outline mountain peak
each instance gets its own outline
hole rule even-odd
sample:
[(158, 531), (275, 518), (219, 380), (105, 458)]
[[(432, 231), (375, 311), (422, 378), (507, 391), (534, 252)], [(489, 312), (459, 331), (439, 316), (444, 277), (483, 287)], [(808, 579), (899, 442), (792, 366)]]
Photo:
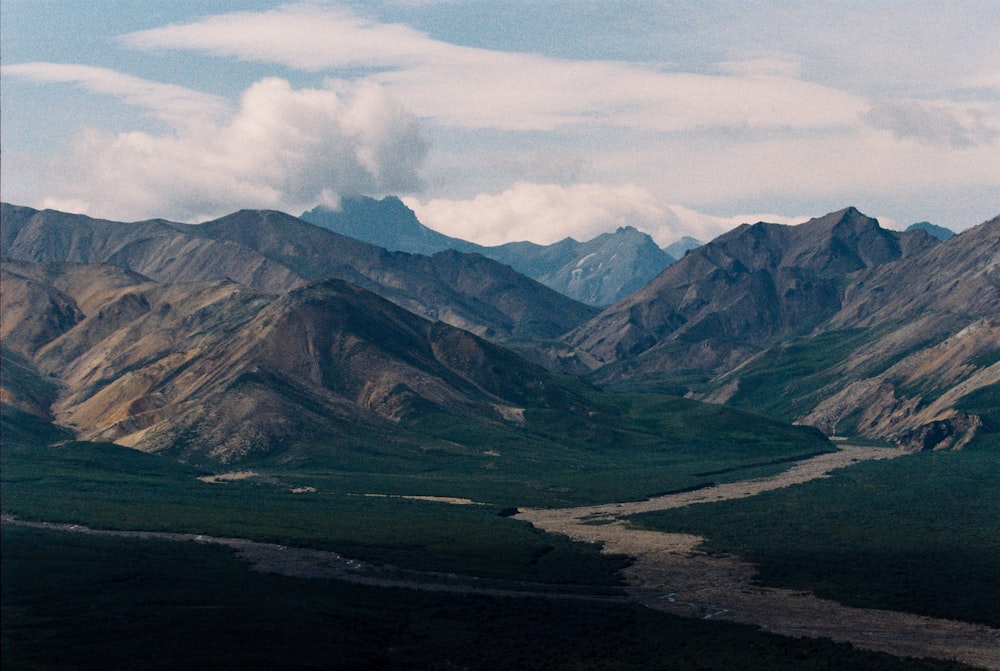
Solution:
[(379, 200), (365, 196), (350, 196), (342, 199), (340, 209), (319, 206), (301, 214), (300, 219), (343, 235), (390, 250), (429, 255), (447, 249), (457, 249), (461, 251), (472, 251), (472, 244), (439, 233), (423, 225), (417, 218), (414, 212), (396, 196), (387, 196)]
[[(738, 360), (787, 336), (802, 335), (841, 308), (844, 290), (852, 274), (914, 254), (934, 243), (925, 235), (922, 241), (906, 241), (906, 235), (882, 229), (877, 222), (851, 206), (796, 226), (768, 223), (744, 224), (693, 251), (627, 299), (615, 305), (567, 336), (567, 342), (605, 362), (632, 357), (666, 341), (714, 343), (711, 357), (718, 357), (708, 367)], [(707, 357), (705, 349), (671, 359), (665, 354), (663, 368), (691, 365), (684, 358)], [(684, 351), (678, 344), (673, 353)]]
[(953, 231), (947, 228), (935, 225), (926, 221), (911, 224), (906, 229), (907, 232), (918, 230), (923, 230), (931, 236), (943, 241), (949, 239), (955, 235)]
[(878, 220), (869, 217), (853, 206), (849, 206), (843, 209), (829, 213), (820, 217), (814, 218), (800, 225), (800, 227), (810, 227), (832, 229), (855, 228), (868, 228), (879, 227)]

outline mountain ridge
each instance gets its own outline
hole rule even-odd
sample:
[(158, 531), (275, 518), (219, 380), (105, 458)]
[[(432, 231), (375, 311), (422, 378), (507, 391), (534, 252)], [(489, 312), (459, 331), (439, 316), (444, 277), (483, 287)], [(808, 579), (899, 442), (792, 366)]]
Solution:
[[(250, 426), (296, 426), (297, 400), (316, 410), (314, 425), (347, 436), (360, 421), (375, 427), (428, 413), (470, 413), (481, 421), (511, 422), (520, 417), (516, 398), (527, 399), (515, 378), (529, 369), (526, 359), (613, 389), (667, 392), (818, 427), (829, 435), (854, 435), (899, 443), (915, 449), (960, 447), (980, 434), (1000, 431), (1000, 217), (941, 242), (922, 230), (890, 232), (852, 206), (794, 226), (763, 223), (743, 225), (686, 254), (628, 297), (601, 311), (581, 305), (482, 255), (448, 250), (430, 256), (388, 251), (274, 211), (245, 210), (196, 226), (157, 220), (125, 224), (4, 205), (4, 401), (38, 414), (138, 443), (173, 410), (180, 416), (225, 416), (222, 405), (178, 406), (161, 391), (149, 392), (142, 381), (178, 367), (172, 386), (198, 367), (206, 390), (225, 379), (247, 413), (240, 418)], [(332, 340), (304, 303), (295, 308), (296, 319), (312, 324), (305, 332), (288, 327), (275, 342), (297, 343), (311, 353), (310, 364), (245, 335), (247, 322), (316, 291), (360, 323), (369, 317), (385, 320), (382, 333), (344, 336), (374, 352), (380, 336), (405, 332), (423, 342), (416, 351), (398, 347), (393, 363), (353, 366), (331, 353)], [(233, 379), (197, 352), (222, 346), (214, 332), (245, 343), (235, 349), (258, 356)], [(337, 369), (358, 381), (366, 374), (381, 381), (368, 388), (335, 384)], [(505, 344), (521, 355), (471, 344), (465, 331)], [(410, 316), (449, 325), (398, 330)], [(51, 382), (53, 374), (75, 391), (61, 394)], [(350, 330), (327, 309), (329, 328)], [(626, 227), (611, 236), (642, 236)], [(367, 292), (393, 304), (392, 313)], [(410, 379), (423, 381), (421, 389), (409, 389)], [(560, 254), (558, 243), (545, 253)]]
[[(282, 293), (321, 278), (336, 277), (369, 289), (429, 318), (441, 319), (491, 338), (506, 339), (515, 336), (556, 337), (596, 311), (484, 257), (450, 254), (431, 257), (389, 251), (315, 226), (278, 211), (243, 210), (196, 226), (159, 221), (130, 224), (3, 204), (4, 233), (2, 252), (6, 258), (44, 262), (114, 263), (162, 282), (209, 281), (226, 278), (269, 293)], [(481, 280), (454, 286), (441, 281), (438, 276), (467, 277), (467, 267), (474, 266)]]
[(913, 233), (920, 241), (899, 243), (901, 235), (878, 227), (876, 223), (852, 207), (794, 226), (760, 223), (742, 225), (691, 252), (638, 291), (565, 336), (569, 346), (583, 350), (604, 364), (635, 356), (666, 341), (729, 341), (745, 344), (747, 353), (794, 333), (804, 333), (814, 324), (833, 315), (840, 307), (840, 295), (846, 284), (845, 275), (901, 256), (933, 243), (927, 234)]
[(942, 243), (921, 230), (900, 233), (883, 229), (852, 207), (791, 227), (768, 224), (744, 225), (691, 252), (643, 289), (565, 336), (568, 347), (594, 371), (588, 377), (600, 384), (663, 388), (703, 400), (745, 408), (819, 427), (829, 435), (844, 434), (897, 442), (915, 449), (960, 447), (980, 433), (997, 430), (1000, 341), (996, 332), (1000, 310), (1000, 221), (994, 218)]
[(663, 269), (675, 261), (674, 257), (657, 246), (650, 236), (630, 226), (623, 226), (613, 233), (605, 233), (583, 243), (569, 237), (548, 246), (530, 242), (514, 242), (496, 246), (484, 246), (442, 234), (423, 225), (412, 211), (396, 197), (386, 197), (381, 200), (358, 196), (343, 199), (339, 211), (321, 206), (303, 213), (300, 218), (333, 231), (392, 250), (431, 255), (446, 250), (480, 254), (510, 266), (519, 272), (569, 297), (592, 306), (610, 305), (643, 285)]

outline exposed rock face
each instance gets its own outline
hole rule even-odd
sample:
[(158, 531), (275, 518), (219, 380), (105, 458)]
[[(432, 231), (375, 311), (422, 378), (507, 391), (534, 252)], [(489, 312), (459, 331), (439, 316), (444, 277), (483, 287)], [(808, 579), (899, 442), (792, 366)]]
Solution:
[(948, 419), (933, 421), (901, 435), (898, 439), (900, 444), (915, 451), (945, 449), (961, 449), (977, 435), (983, 428), (983, 420), (979, 416), (964, 414), (958, 414)]
[[(970, 397), (1000, 388), (1000, 317), (984, 317), (929, 348), (912, 344), (912, 337), (934, 337), (942, 325), (917, 322), (914, 329), (889, 330), (881, 337), (873, 336), (870, 347), (841, 363), (837, 371), (841, 380), (856, 380), (828, 391), (830, 395), (801, 419), (801, 423), (815, 426), (832, 436), (846, 428), (872, 438), (892, 440), (914, 449), (960, 448), (980, 432), (994, 430), (981, 417), (962, 410)], [(912, 352), (890, 365), (891, 360), (907, 349)], [(878, 371), (867, 375), (859, 374), (864, 369)]]
[[(443, 323), (428, 321), (363, 289), (333, 279), (309, 285), (277, 297), (225, 281), (163, 285), (113, 266), (51, 265), (11, 262), (4, 265), (4, 297), (11, 305), (26, 298), (52, 307), (38, 318), (26, 310), (4, 309), (4, 346), (15, 355), (14, 367), (7, 366), (5, 350), (4, 400), (75, 429), (83, 439), (111, 441), (146, 450), (173, 452), (183, 457), (229, 461), (315, 438), (352, 440), (360, 432), (387, 432), (390, 425), (417, 413), (463, 414), (502, 424), (526, 403), (541, 403), (544, 390), (553, 386), (549, 374), (499, 347)], [(59, 387), (43, 398), (26, 394), (41, 380), (56, 380)]]
[(678, 348), (668, 346), (679, 342), (682, 349), (700, 349), (707, 343), (716, 353), (704, 359), (713, 370), (734, 364), (732, 353), (739, 359), (793, 334), (805, 334), (840, 311), (850, 274), (892, 261), (934, 243), (926, 234), (916, 241), (880, 228), (875, 221), (850, 208), (797, 226), (766, 224), (744, 225), (691, 252), (642, 289), (571, 332), (565, 340), (605, 364), (645, 354), (645, 365), (657, 370), (655, 349), (672, 361)]
[[(681, 378), (693, 397), (760, 410), (761, 379), (773, 385), (769, 410), (832, 434), (847, 432), (896, 441), (915, 448), (961, 446), (978, 433), (991, 430), (1000, 372), (1000, 217), (940, 243), (920, 229), (902, 234), (881, 229), (876, 222), (851, 208), (793, 227), (762, 224), (741, 227), (690, 253), (643, 289), (570, 333), (566, 339), (580, 363), (590, 363), (596, 381), (655, 383), (661, 377)], [(843, 349), (836, 360), (808, 343), (821, 336)], [(782, 378), (774, 372), (777, 365), (807, 376)]]
[(665, 268), (676, 260), (657, 246), (650, 236), (630, 227), (621, 227), (616, 232), (603, 234), (587, 242), (578, 242), (570, 238), (547, 246), (526, 242), (513, 243), (483, 249), (483, 254), (502, 262), (556, 290), (584, 303), (600, 306), (610, 305), (642, 287)]
[(596, 312), (489, 259), (450, 252), (429, 257), (388, 251), (315, 226), (279, 212), (243, 211), (196, 226), (161, 221), (118, 223), (50, 211), (43, 211), (3, 204), (3, 257), (38, 262), (108, 263), (127, 268), (159, 282), (173, 283), (227, 279), (270, 293), (282, 293), (319, 279), (338, 278), (357, 284), (429, 318), (445, 321), (491, 338), (559, 336)]
[(388, 197), (379, 201), (365, 197), (354, 197), (343, 200), (340, 211), (319, 207), (302, 214), (302, 219), (331, 230), (390, 250), (426, 254), (450, 250), (479, 254), (511, 266), (519, 272), (569, 297), (590, 305), (607, 306), (641, 287), (675, 260), (672, 256), (657, 246), (651, 237), (631, 227), (624, 227), (586, 242), (579, 242), (570, 238), (550, 245), (541, 245), (529, 242), (518, 242), (497, 246), (482, 246), (438, 233), (420, 223), (413, 212), (396, 198)]

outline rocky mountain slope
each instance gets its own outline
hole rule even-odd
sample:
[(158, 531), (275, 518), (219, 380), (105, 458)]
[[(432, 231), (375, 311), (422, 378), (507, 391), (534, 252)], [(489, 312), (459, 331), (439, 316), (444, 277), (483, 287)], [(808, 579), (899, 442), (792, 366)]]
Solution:
[(856, 279), (846, 294), (844, 308), (823, 326), (828, 332), (861, 331), (872, 334), (867, 343), (855, 350), (847, 361), (839, 365), (840, 382), (827, 388), (824, 399), (802, 421), (832, 433), (844, 429), (875, 437), (896, 439), (915, 447), (960, 446), (979, 431), (995, 427), (985, 426), (1000, 404), (1000, 216), (943, 242), (923, 254), (876, 268)]
[(758, 223), (737, 229), (692, 252), (640, 291), (568, 334), (567, 341), (575, 350), (576, 360), (590, 364), (595, 381), (666, 389), (715, 402), (722, 402), (817, 426), (830, 434), (855, 434), (897, 441), (915, 448), (959, 446), (1000, 418), (995, 409), (1000, 370), (998, 251), (1000, 222), (993, 220), (942, 243), (921, 230), (899, 233), (880, 228), (876, 222), (851, 208), (794, 227)]
[(516, 426), (525, 407), (549, 402), (532, 393), (564, 387), (543, 370), (464, 331), (503, 341), (532, 360), (602, 385), (674, 393), (817, 427), (830, 435), (857, 435), (898, 442), (916, 449), (960, 447), (976, 436), (1000, 432), (1000, 218), (941, 242), (922, 230), (894, 233), (851, 207), (796, 226), (748, 224), (688, 253), (645, 286), (599, 314), (482, 255), (447, 251), (428, 256), (388, 251), (275, 212), (243, 211), (195, 227), (158, 220), (125, 224), (5, 205), (3, 209), (3, 401), (78, 430), (82, 435), (160, 450), (179, 445), (190, 435), (201, 436), (197, 452), (228, 460), (297, 436), (331, 436), (400, 435), (399, 422), (436, 413)]
[[(185, 458), (208, 458), (230, 461), (315, 439), (356, 441), (359, 434), (383, 435), (409, 416), (466, 416), (485, 422), (518, 424), (525, 405), (545, 405), (556, 386), (548, 372), (461, 329), (426, 320), (361, 288), (333, 279), (310, 284), (276, 297), (227, 281), (161, 284), (112, 265), (45, 264), (10, 261), (3, 266), (4, 401), (39, 415), (40, 406), (57, 423), (75, 429), (83, 439), (110, 441), (147, 450), (174, 452)], [(26, 394), (47, 384), (60, 386), (49, 394)], [(10, 354), (18, 367), (5, 366)]]
[(282, 293), (318, 279), (339, 278), (367, 288), (425, 317), (441, 320), (490, 338), (555, 337), (595, 314), (593, 309), (574, 301), (491, 260), (451, 251), (429, 257), (388, 251), (326, 230), (277, 211), (242, 211), (198, 226), (159, 221), (124, 223), (97, 220), (82, 216), (3, 204), (3, 257), (38, 262), (112, 263), (160, 282), (174, 283), (226, 279), (269, 293)]
[[(495, 468), (494, 460), (510, 445), (512, 468), (531, 468), (537, 450), (552, 450), (544, 459), (586, 459), (589, 450), (656, 449), (667, 442), (658, 426), (667, 418), (630, 415), (630, 407), (650, 401), (606, 394), (577, 380), (555, 375), (502, 347), (444, 323), (427, 320), (364, 289), (339, 280), (321, 280), (276, 296), (224, 281), (160, 284), (118, 266), (92, 264), (41, 264), (8, 260), (3, 264), (3, 370), (0, 380), (3, 402), (72, 430), (78, 439), (114, 443), (195, 462), (265, 461), (270, 464), (297, 461), (378, 469), (386, 463), (418, 469), (438, 469), (444, 459), (468, 468)], [(721, 410), (678, 399), (663, 399), (684, 419), (709, 416), (720, 422), (719, 435), (739, 434), (748, 423), (759, 433), (749, 452), (787, 446), (794, 452), (829, 448), (820, 433), (733, 410)]]
[[(378, 201), (364, 196), (344, 199), (340, 210), (318, 207), (303, 214), (302, 219), (342, 234), (392, 250), (426, 254), (447, 250), (477, 253), (505, 264), (555, 290), (574, 299), (593, 306), (608, 306), (641, 287), (674, 261), (674, 257), (656, 245), (650, 236), (627, 226), (585, 242), (568, 238), (550, 245), (541, 245), (529, 242), (518, 242), (497, 246), (482, 246), (438, 233), (420, 223), (413, 212), (396, 198), (388, 197)], [(690, 248), (691, 242), (685, 241), (681, 249)]]
[(571, 237), (547, 246), (526, 242), (511, 243), (487, 249), (482, 253), (502, 262), (558, 291), (590, 305), (603, 306), (612, 304), (643, 286), (665, 268), (674, 262), (674, 258), (658, 247), (651, 237), (631, 227), (621, 227), (613, 233), (606, 233), (586, 242), (578, 242)]
[(604, 364), (642, 356), (647, 371), (668, 370), (692, 361), (698, 368), (719, 371), (790, 335), (807, 333), (840, 310), (850, 274), (915, 253), (932, 245), (934, 240), (922, 233), (904, 235), (881, 229), (876, 222), (851, 208), (794, 227), (763, 223), (742, 226), (691, 252), (640, 290), (571, 332), (566, 342)]

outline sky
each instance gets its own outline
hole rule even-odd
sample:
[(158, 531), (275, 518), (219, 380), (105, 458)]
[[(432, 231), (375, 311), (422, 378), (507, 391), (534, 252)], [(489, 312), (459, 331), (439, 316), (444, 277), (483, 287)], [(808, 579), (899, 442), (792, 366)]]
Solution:
[(446, 234), (489, 245), (527, 239), (546, 245), (569, 236), (581, 241), (632, 224), (665, 246), (688, 234), (704, 242), (743, 222), (797, 223), (852, 205), (893, 229), (924, 220), (959, 231), (1000, 214), (1000, 1), (901, 1), (391, 0), (280, 3), (255, 0), (87, 0), (0, 0), (0, 188), (3, 201), (123, 221), (162, 218), (196, 224), (243, 208), (277, 209), (297, 215), (320, 204), (336, 208), (344, 195), (400, 196), (424, 224)]

